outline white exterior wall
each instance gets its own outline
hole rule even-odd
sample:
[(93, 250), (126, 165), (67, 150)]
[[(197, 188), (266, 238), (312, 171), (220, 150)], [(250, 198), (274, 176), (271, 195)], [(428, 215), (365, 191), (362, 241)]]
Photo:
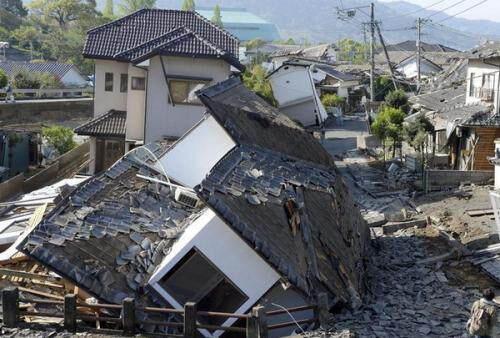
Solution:
[[(478, 97), (470, 96), (471, 74), (474, 74), (474, 87), (478, 88), (482, 86), (482, 74), (494, 74), (494, 83), (493, 88), (495, 92), (493, 102), (495, 108), (494, 112), (499, 112), (498, 100), (499, 90), (499, 67), (494, 67), (496, 66), (486, 64), (479, 60), (469, 59), (467, 73), (466, 86), (467, 84), (466, 100), (466, 104), (478, 103), (482, 100)], [(491, 60), (493, 64), (498, 64), (499, 61)]]
[[(94, 117), (97, 117), (106, 113), (112, 109), (126, 111), (127, 109), (127, 93), (120, 93), (120, 74), (128, 73), (128, 63), (105, 60), (95, 60), (95, 86), (94, 109)], [(109, 92), (105, 91), (105, 72), (109, 72), (114, 74), (113, 79), (113, 91)]]
[[(204, 106), (190, 105), (183, 105), (177, 104), (174, 106), (168, 102), (168, 90), (159, 56), (155, 56), (150, 61), (148, 81), (147, 88), (148, 88), (146, 114), (146, 127), (145, 142), (147, 143), (161, 139), (166, 136), (180, 137), (201, 119), (205, 111)], [(228, 78), (230, 74), (230, 65), (225, 61), (218, 59), (207, 59), (180, 57), (163, 57), (165, 66), (165, 70), (168, 75), (177, 75), (210, 78), (212, 79), (212, 84), (222, 81)]]
[(87, 80), (78, 72), (75, 69), (71, 68), (61, 79), (61, 81), (64, 85), (69, 86), (75, 86), (82, 87), (87, 86)]
[[(310, 126), (316, 122), (316, 114), (320, 123), (328, 117), (316, 91), (311, 73), (308, 67), (298, 66), (286, 65), (271, 75), (269, 79), (273, 92), (274, 97), (278, 102), (280, 109), (291, 118), (297, 120), (305, 126)], [(293, 107), (297, 103), (303, 104), (309, 102), (306, 106), (302, 107), (298, 110)]]
[[(402, 73), (408, 78), (416, 78), (418, 73), (416, 60), (412, 59), (410, 61), (401, 63), (396, 69), (397, 71)], [(435, 73), (439, 72), (441, 69), (430, 63), (425, 60), (421, 60), (421, 76), (428, 76)]]
[(144, 77), (147, 85), (147, 71), (132, 64), (128, 64), (128, 84), (127, 103), (126, 108), (127, 112), (126, 127), (126, 140), (144, 141), (144, 125), (145, 115), (146, 93), (147, 87), (143, 90), (133, 90), (131, 86), (132, 81), (131, 80), (132, 77)]
[(177, 141), (160, 160), (160, 163), (171, 178), (182, 185), (192, 188), (201, 183), (206, 176), (217, 162), (233, 148), (237, 145), (227, 133), (211, 115), (205, 115), (203, 119), (182, 138)]
[[(211, 210), (207, 208), (202, 215), (189, 226), (173, 246), (170, 252), (164, 259), (150, 279), (148, 283), (175, 308), (182, 309), (184, 305), (179, 303), (158, 284), (162, 277), (180, 261), (189, 251), (195, 247), (206, 257), (249, 298), (235, 313), (241, 314), (245, 313), (280, 279), (280, 275), (249, 246)], [(229, 317), (222, 325), (227, 326), (231, 325), (238, 319)], [(212, 336), (219, 337), (223, 331), (216, 331)], [(199, 330), (206, 336), (211, 336), (206, 330)], [(216, 243), (223, 243), (223, 245), (213, 245)]]

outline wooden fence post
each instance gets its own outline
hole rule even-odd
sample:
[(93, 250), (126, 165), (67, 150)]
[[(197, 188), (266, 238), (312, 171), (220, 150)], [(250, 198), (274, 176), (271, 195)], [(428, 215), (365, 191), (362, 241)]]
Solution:
[(196, 303), (191, 302), (187, 302), (184, 307), (184, 338), (195, 338), (196, 336), (196, 327), (197, 307)]
[(265, 307), (259, 306), (252, 308), (250, 318), (247, 319), (246, 334), (246, 338), (268, 338), (268, 333), (267, 320), (264, 308)]
[(19, 318), (19, 293), (18, 288), (6, 288), (2, 290), (2, 305), (3, 323), (6, 327), (13, 328), (17, 327), (18, 322)]
[(316, 319), (319, 326), (325, 328), (328, 322), (329, 317), (329, 304), (328, 295), (325, 293), (319, 293), (317, 296), (317, 302), (314, 313)]
[(133, 335), (135, 332), (135, 300), (132, 298), (125, 298), (122, 303), (122, 325), (124, 333), (124, 334), (129, 335)]
[(72, 332), (76, 332), (76, 328), (77, 318), (76, 319), (77, 312), (76, 295), (74, 294), (67, 294), (64, 298), (64, 327), (67, 331)]

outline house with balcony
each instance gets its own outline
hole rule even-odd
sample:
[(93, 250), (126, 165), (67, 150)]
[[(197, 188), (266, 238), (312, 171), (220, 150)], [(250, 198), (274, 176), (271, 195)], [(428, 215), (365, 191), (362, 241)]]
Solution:
[(197, 123), (202, 117), (205, 110), (194, 92), (209, 85), (226, 79), (235, 71), (244, 69), (238, 59), (239, 40), (228, 32), (213, 24), (197, 12), (159, 9), (143, 9), (129, 15), (88, 31), (83, 53), (84, 57), (95, 60), (95, 84), (94, 119), (76, 129), (76, 134), (89, 136), (91, 140), (91, 162), (89, 170), (91, 174), (103, 171), (128, 151), (139, 145), (165, 139), (178, 138)]

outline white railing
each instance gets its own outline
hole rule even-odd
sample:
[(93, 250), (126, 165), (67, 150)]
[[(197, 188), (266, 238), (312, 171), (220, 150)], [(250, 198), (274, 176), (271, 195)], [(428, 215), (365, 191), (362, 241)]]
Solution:
[[(13, 89), (13, 94), (22, 94), (23, 96), (36, 98), (49, 97), (79, 96), (89, 95), (93, 95), (93, 87), (84, 87), (82, 88), (70, 88), (48, 89)], [(5, 94), (6, 92), (4, 88), (0, 89), (0, 94)]]

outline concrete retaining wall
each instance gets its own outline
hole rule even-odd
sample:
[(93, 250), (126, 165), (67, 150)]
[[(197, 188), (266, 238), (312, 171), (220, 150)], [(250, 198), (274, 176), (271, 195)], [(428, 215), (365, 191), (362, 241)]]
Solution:
[(93, 99), (89, 98), (84, 98), (80, 99), (43, 100), (17, 101), (14, 103), (0, 103), (0, 121), (6, 121), (20, 123), (31, 123), (53, 121), (64, 121), (77, 118), (91, 118), (93, 115)]
[(54, 183), (73, 174), (88, 158), (90, 147), (88, 142), (79, 146), (55, 160), (51, 165), (35, 175), (25, 179), (23, 174), (18, 175), (0, 184), (0, 202), (5, 201), (19, 194), (28, 193)]
[(494, 171), (470, 171), (448, 170), (426, 170), (424, 179), (426, 192), (438, 190), (443, 190), (457, 187), (464, 182), (468, 182), (480, 185), (490, 184), (494, 177)]

